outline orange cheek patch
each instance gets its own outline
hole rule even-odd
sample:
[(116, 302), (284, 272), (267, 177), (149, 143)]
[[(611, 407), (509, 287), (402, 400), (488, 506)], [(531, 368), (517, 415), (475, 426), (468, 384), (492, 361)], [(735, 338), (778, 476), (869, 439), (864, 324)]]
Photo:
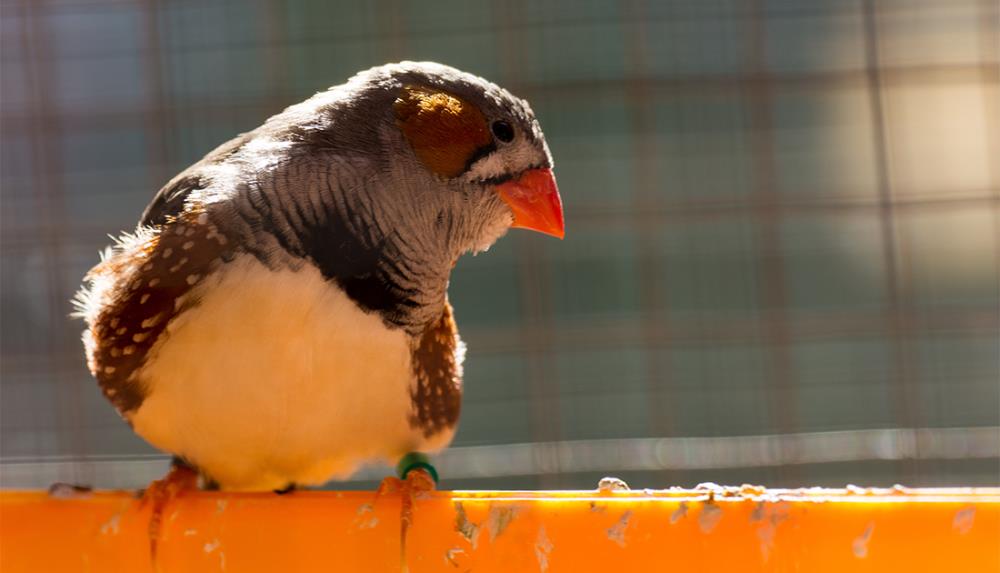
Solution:
[(463, 172), (471, 158), (483, 147), (489, 145), (492, 141), (485, 117), (478, 108), (451, 94), (422, 87), (406, 86), (394, 103), (394, 111), (397, 123), (419, 159), (429, 169), (436, 174), (446, 177), (455, 177)]

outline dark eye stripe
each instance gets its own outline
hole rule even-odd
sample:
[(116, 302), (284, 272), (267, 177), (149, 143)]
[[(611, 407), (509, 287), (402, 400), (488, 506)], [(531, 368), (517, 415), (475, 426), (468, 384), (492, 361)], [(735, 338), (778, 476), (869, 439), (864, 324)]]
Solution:
[(491, 130), (494, 136), (499, 140), (506, 143), (512, 141), (514, 137), (514, 131), (512, 126), (507, 122), (503, 120), (497, 120), (492, 123)]

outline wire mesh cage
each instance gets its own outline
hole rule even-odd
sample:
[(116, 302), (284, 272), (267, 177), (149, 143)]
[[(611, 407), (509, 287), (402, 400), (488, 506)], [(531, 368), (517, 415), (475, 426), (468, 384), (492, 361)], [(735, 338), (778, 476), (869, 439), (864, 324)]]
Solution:
[[(463, 419), (453, 447), (441, 460), (450, 487), (587, 488), (610, 471), (640, 485), (750, 482), (774, 485), (996, 484), (1000, 474), (1000, 9), (995, 1), (831, 2), (815, 1), (517, 2), (413, 2), (48, 0), (2, 1), (2, 134), (2, 286), (0, 478), (4, 486), (40, 486), (56, 480), (134, 487), (163, 472), (167, 459), (137, 439), (104, 401), (86, 370), (69, 300), (110, 235), (129, 230), (156, 188), (217, 145), (285, 107), (373, 65), (400, 59), (433, 59), (485, 76), (530, 101), (546, 131), (566, 205), (568, 240), (558, 244), (512, 234), (482, 256), (463, 258), (452, 278), (450, 295), (469, 349)], [(377, 467), (359, 477), (358, 486), (386, 472)]]

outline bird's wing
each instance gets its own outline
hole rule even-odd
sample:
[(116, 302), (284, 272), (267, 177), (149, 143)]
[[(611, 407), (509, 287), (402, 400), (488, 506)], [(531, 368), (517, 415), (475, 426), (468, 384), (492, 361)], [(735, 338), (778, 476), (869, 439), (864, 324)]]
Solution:
[(179, 174), (171, 180), (158, 191), (143, 213), (139, 222), (140, 226), (154, 227), (164, 225), (170, 217), (176, 218), (183, 211), (185, 200), (192, 191), (203, 188), (203, 168), (221, 162), (238, 151), (252, 136), (252, 131), (240, 135), (224, 143), (209, 153), (201, 160)]
[(214, 266), (231, 255), (234, 244), (210, 219), (205, 211), (188, 209), (155, 229), (142, 229), (134, 235), (126, 235), (105, 255), (105, 260), (86, 275), (87, 284), (79, 295), (80, 313), (87, 322), (88, 328), (84, 335), (89, 367), (107, 396), (124, 415), (137, 409), (145, 397), (145, 386), (135, 376), (142, 366), (147, 355), (172, 319), (197, 303), (189, 294), (202, 280), (213, 272)]

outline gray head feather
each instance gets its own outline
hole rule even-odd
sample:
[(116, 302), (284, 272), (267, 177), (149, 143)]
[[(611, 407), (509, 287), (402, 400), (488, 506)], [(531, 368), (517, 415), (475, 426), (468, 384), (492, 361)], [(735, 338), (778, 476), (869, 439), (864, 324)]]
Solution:
[[(529, 104), (486, 80), (437, 63), (403, 62), (372, 68), (279, 113), (258, 128), (222, 146), (168, 184), (148, 208), (143, 220), (147, 224), (163, 223), (170, 214), (195, 205), (205, 208), (215, 222), (270, 265), (316, 262), (329, 278), (345, 284), (366, 276), (365, 289), (383, 289), (402, 301), (386, 311), (378, 300), (371, 304), (388, 322), (417, 332), (441, 313), (451, 267), (463, 252), (484, 250), (508, 230), (513, 215), (494, 190), (496, 184), (532, 168), (551, 166), (551, 156)], [(445, 178), (430, 172), (420, 163), (395, 121), (392, 105), (405, 85), (425, 86), (449, 92), (478, 107), (489, 122), (502, 119), (512, 124), (517, 136), (510, 143), (498, 142), (495, 150), (479, 158), (457, 177)]]

